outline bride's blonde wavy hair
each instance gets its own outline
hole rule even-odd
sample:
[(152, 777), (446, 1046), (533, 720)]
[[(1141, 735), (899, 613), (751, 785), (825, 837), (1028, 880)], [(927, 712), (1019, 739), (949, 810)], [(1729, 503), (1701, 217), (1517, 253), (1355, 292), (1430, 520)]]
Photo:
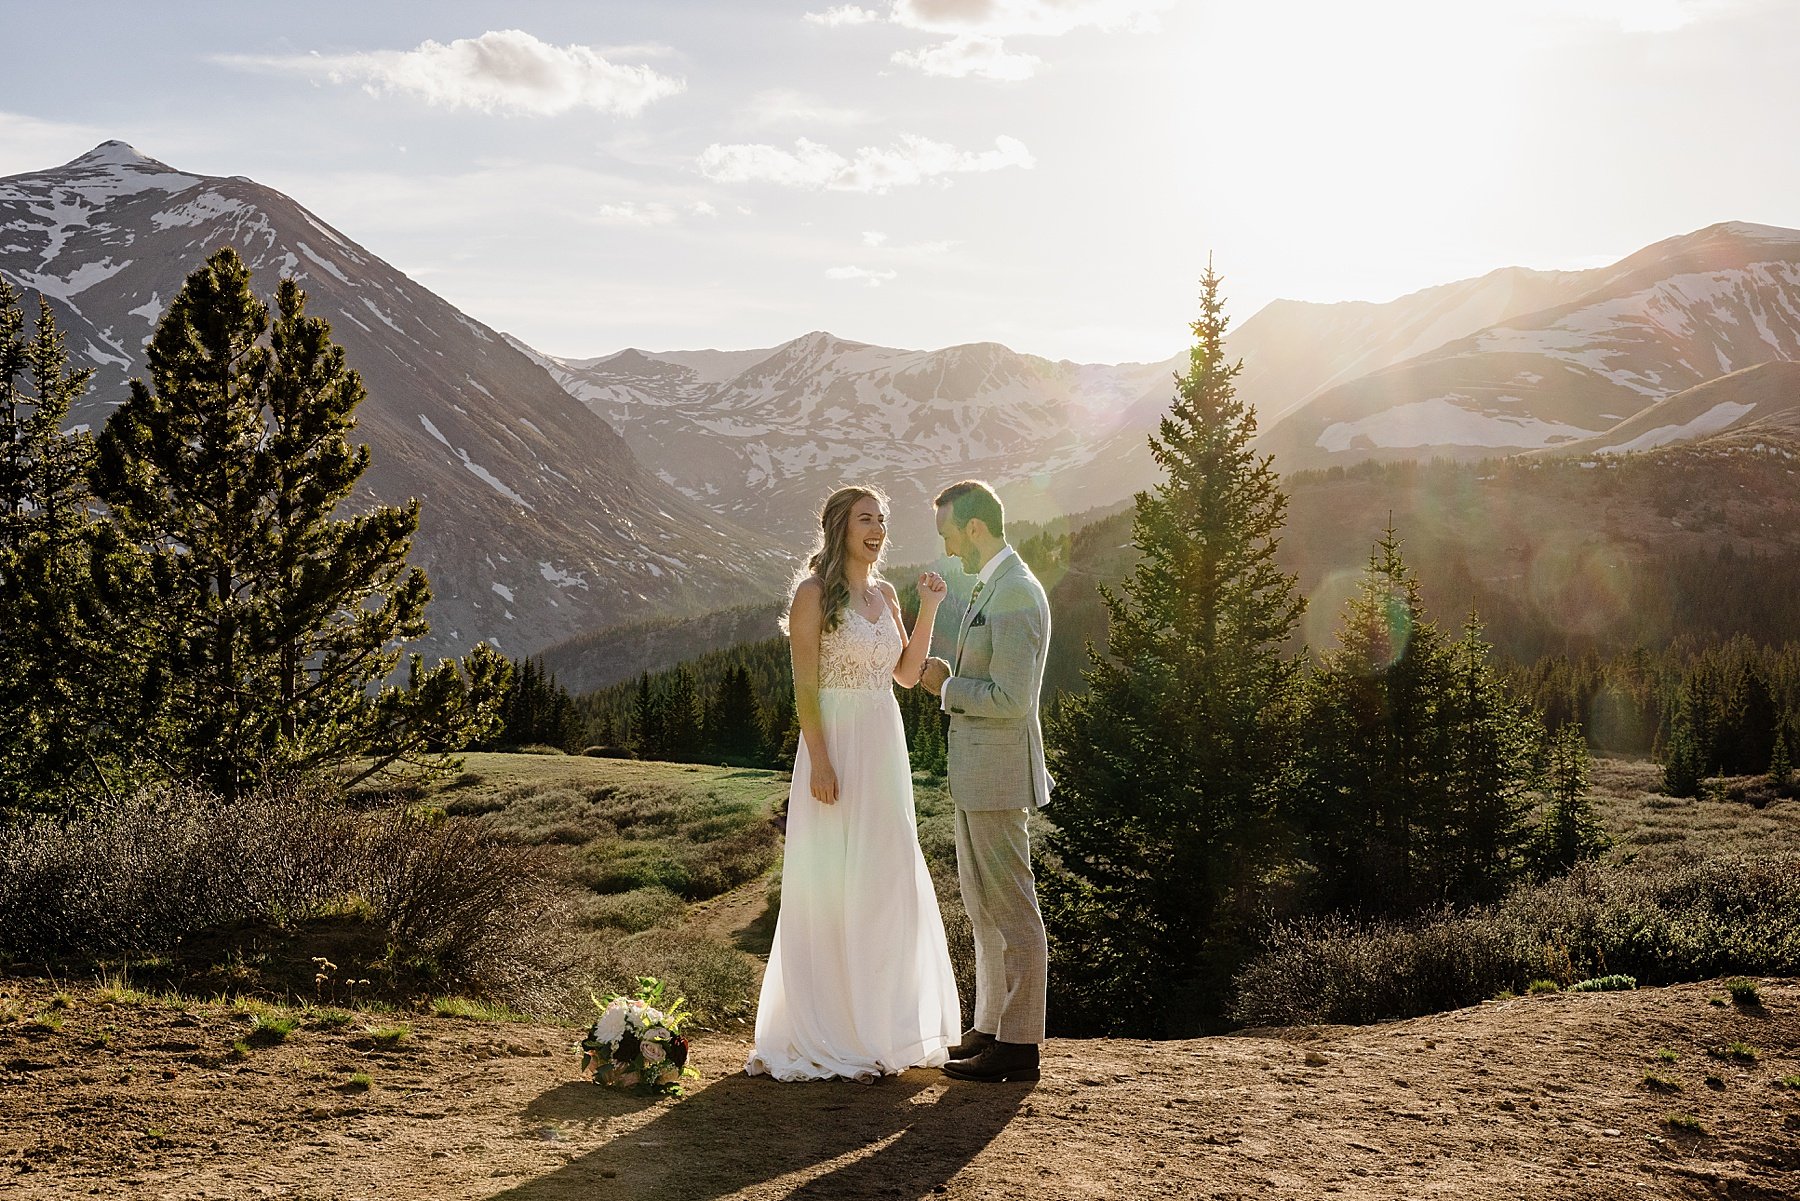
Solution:
[[(828, 632), (836, 629), (841, 622), (850, 598), (845, 569), (847, 534), (852, 510), (864, 498), (874, 498), (885, 511), (890, 503), (885, 494), (871, 486), (849, 485), (834, 491), (826, 500), (819, 514), (820, 538), (807, 561), (805, 570), (797, 575), (790, 593), (810, 575), (817, 575), (825, 586), (822, 601), (823, 629)], [(871, 583), (881, 580), (879, 558), (870, 573)], [(785, 616), (781, 622), (783, 633), (788, 632)]]

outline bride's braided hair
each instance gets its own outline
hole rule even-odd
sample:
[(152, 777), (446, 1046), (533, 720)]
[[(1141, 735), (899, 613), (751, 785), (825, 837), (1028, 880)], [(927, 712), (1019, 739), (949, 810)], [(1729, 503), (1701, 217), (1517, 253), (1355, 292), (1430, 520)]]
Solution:
[[(823, 630), (832, 632), (840, 624), (850, 599), (845, 570), (847, 534), (852, 510), (864, 498), (874, 498), (886, 510), (889, 498), (873, 487), (854, 485), (838, 489), (828, 497), (820, 513), (820, 539), (807, 562), (807, 571), (819, 577), (825, 587), (822, 600)], [(879, 579), (879, 561), (870, 573), (871, 583)]]

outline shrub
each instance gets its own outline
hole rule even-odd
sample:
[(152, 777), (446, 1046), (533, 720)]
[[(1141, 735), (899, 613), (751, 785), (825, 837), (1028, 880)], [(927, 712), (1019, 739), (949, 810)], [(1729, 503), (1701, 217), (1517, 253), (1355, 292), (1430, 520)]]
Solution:
[[(635, 993), (638, 978), (649, 976), (662, 981), (669, 996), (685, 998), (691, 1014), (690, 1024), (695, 1028), (716, 1029), (732, 1021), (748, 1018), (754, 1008), (755, 971), (748, 957), (733, 948), (704, 935), (657, 929), (611, 942), (598, 949), (590, 972), (585, 975), (594, 996)], [(570, 1011), (591, 1014), (592, 1006), (585, 990), (578, 998), (570, 998)]]
[(518, 1004), (530, 1004), (568, 962), (566, 909), (544, 851), (501, 844), (481, 823), (436, 821), (399, 810), (351, 811), (319, 783), (274, 786), (227, 803), (193, 789), (163, 788), (100, 802), (84, 814), (60, 822), (40, 817), (0, 828), (0, 954), (37, 958), (126, 956), (136, 958), (204, 947), (228, 959), (233, 932), (252, 926), (294, 931), (311, 922), (349, 914), (374, 926), (376, 940), (392, 947), (390, 967)]
[(595, 928), (610, 928), (627, 933), (637, 933), (657, 927), (669, 927), (678, 922), (687, 906), (681, 897), (664, 887), (654, 886), (605, 895), (585, 895), (576, 903), (575, 910), (580, 923)]
[(1626, 973), (1647, 984), (1703, 980), (1734, 972), (1779, 976), (1800, 973), (1800, 855), (1785, 852), (1762, 856), (1730, 855), (1646, 873), (1587, 864), (1542, 885), (1520, 887), (1497, 906), (1458, 912), (1443, 911), (1410, 924), (1361, 923), (1341, 918), (1314, 919), (1277, 926), (1259, 955), (1235, 979), (1234, 1021), (1254, 1025), (1374, 1021), (1469, 1005), (1549, 974), (1563, 981)]
[(1576, 992), (1631, 990), (1636, 989), (1638, 981), (1632, 976), (1619, 974), (1588, 978), (1570, 985), (1567, 991)]
[(1756, 983), (1748, 980), (1733, 980), (1726, 983), (1725, 987), (1733, 1002), (1739, 1006), (1752, 1007), (1760, 1005), (1760, 993)]

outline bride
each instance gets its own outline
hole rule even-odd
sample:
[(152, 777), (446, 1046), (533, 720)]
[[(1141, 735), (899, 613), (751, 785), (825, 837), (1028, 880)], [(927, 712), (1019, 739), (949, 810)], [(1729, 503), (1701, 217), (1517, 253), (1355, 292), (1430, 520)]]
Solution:
[(780, 910), (757, 1014), (755, 1044), (744, 1070), (785, 1081), (842, 1077), (865, 1082), (915, 1066), (940, 1066), (959, 1037), (960, 1007), (935, 893), (918, 842), (907, 747), (892, 683), (912, 688), (920, 679), (934, 617), (948, 589), (934, 572), (919, 577), (920, 612), (908, 637), (894, 588), (877, 574), (886, 538), (885, 497), (869, 487), (845, 487), (830, 495), (820, 515), (822, 537), (795, 592), (787, 621), (801, 734), (790, 791)]

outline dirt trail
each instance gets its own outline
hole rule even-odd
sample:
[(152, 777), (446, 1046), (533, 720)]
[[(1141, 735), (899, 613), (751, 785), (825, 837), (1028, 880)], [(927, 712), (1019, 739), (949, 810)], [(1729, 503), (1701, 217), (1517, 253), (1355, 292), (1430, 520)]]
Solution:
[[(418, 1017), (401, 1046), (383, 1051), (359, 1024), (338, 1031), (305, 1028), (234, 1063), (228, 1049), (247, 1034), (248, 1018), (220, 1005), (183, 1009), (104, 1002), (90, 991), (57, 1009), (47, 982), (0, 981), (0, 1194), (19, 1201), (70, 1198), (506, 1199), (512, 1201), (764, 1198), (1298, 1198), (1792, 1198), (1800, 1195), (1800, 1093), (1780, 1083), (1800, 1075), (1800, 982), (1764, 983), (1762, 1008), (1717, 1006), (1718, 986), (1528, 997), (1380, 1027), (1285, 1031), (1172, 1043), (1051, 1041), (1038, 1087), (958, 1084), (921, 1069), (875, 1084), (781, 1085), (737, 1073), (747, 1048), (738, 1038), (702, 1037), (695, 1058), (704, 1075), (682, 1101), (641, 1100), (573, 1080), (572, 1029)], [(1707, 1053), (1740, 1041), (1758, 1049), (1756, 1062), (1733, 1062)], [(1662, 1095), (1643, 1084), (1653, 1071), (1680, 1088)], [(1704, 1133), (1666, 1125), (1669, 1114), (1691, 1115)], [(372, 1077), (368, 1091), (351, 1091), (353, 1071)]]

